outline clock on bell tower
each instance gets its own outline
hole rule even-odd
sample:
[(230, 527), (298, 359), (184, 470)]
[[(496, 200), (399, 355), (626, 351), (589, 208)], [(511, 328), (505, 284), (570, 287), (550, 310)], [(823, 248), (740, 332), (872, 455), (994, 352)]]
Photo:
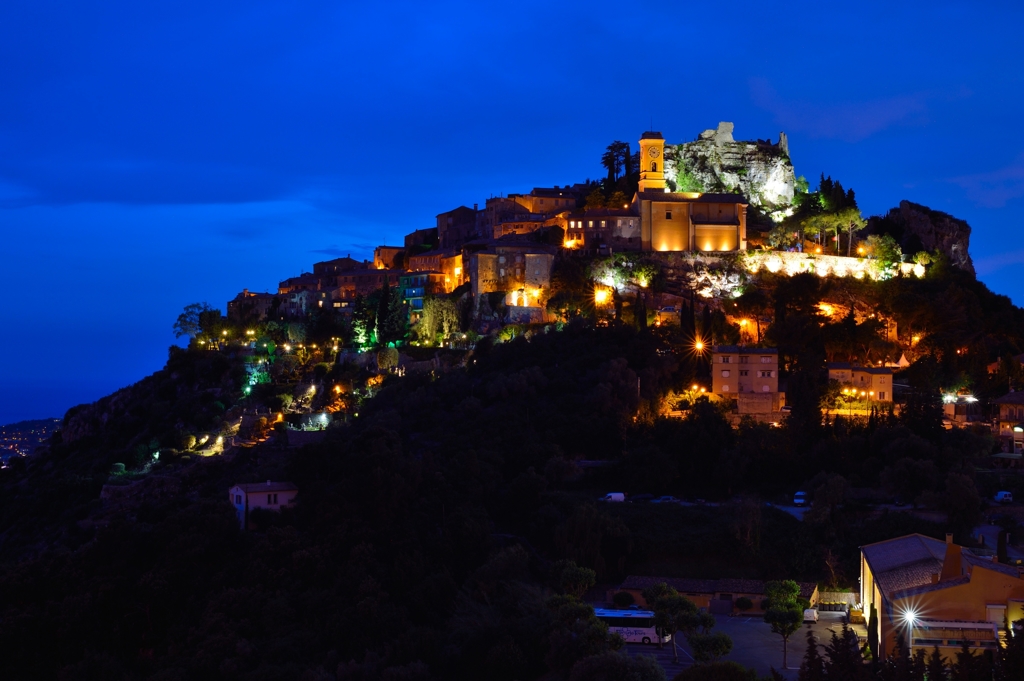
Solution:
[(640, 140), (640, 175), (639, 192), (654, 191), (667, 191), (664, 175), (664, 139), (660, 132), (644, 132)]

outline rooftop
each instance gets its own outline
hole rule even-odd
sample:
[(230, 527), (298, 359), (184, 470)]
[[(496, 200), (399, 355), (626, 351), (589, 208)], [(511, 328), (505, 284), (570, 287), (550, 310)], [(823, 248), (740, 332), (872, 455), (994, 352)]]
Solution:
[[(761, 580), (673, 578), (645, 576), (628, 576), (618, 588), (622, 589), (641, 590), (664, 582), (682, 594), (713, 594), (720, 593), (743, 594), (765, 594), (765, 581)], [(798, 582), (800, 589), (800, 596), (808, 600), (818, 586), (814, 583), (806, 582)]]
[(765, 348), (725, 345), (712, 347), (713, 353), (724, 354), (764, 354), (768, 355), (773, 354), (778, 354), (778, 348)]
[(234, 485), (246, 493), (274, 492), (287, 491), (298, 491), (297, 487), (294, 483), (282, 481), (278, 482), (267, 481), (263, 483), (244, 483)]
[(994, 400), (994, 404), (1024, 404), (1024, 392), (1013, 392)]

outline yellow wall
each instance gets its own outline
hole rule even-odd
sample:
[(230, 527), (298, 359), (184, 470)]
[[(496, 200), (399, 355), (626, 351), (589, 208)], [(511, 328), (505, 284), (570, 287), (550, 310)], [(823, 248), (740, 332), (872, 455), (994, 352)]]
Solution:
[[(975, 565), (971, 572), (971, 579), (968, 583), (909, 597), (893, 603), (892, 614), (882, 612), (881, 603), (877, 604), (881, 629), (880, 643), (884, 648), (881, 654), (887, 654), (894, 648), (897, 635), (903, 632), (901, 615), (906, 609), (911, 609), (922, 617), (936, 620), (987, 621), (987, 605), (1007, 605), (1010, 600), (1024, 599), (1024, 580)], [(875, 589), (876, 598), (881, 598)], [(1007, 613), (1011, 612), (1012, 608), (1008, 608)]]
[[(651, 235), (651, 246), (654, 251), (683, 251), (690, 250), (689, 236), (690, 228), (688, 212), (689, 204), (685, 203), (672, 203), (652, 202), (650, 215)], [(671, 220), (666, 216), (671, 214)]]
[(711, 252), (732, 251), (737, 249), (738, 236), (736, 227), (732, 225), (713, 226), (709, 225), (695, 225), (695, 249), (702, 251)]

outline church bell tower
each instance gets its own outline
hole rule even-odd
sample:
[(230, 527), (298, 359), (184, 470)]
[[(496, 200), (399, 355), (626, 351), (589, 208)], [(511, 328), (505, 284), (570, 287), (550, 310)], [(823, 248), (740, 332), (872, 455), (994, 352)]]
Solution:
[(644, 132), (640, 140), (640, 169), (639, 192), (667, 192), (664, 176), (664, 138), (660, 132)]

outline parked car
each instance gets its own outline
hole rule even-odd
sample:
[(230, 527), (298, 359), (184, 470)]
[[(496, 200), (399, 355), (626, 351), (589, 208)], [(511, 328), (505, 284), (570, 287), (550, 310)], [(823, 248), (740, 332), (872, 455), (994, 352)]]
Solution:
[(805, 506), (807, 503), (807, 493), (804, 491), (799, 491), (794, 494), (793, 504), (796, 506)]
[(609, 493), (602, 497), (598, 499), (598, 501), (611, 502), (625, 502), (625, 494), (620, 492), (612, 492), (614, 493)]
[(1006, 504), (1013, 502), (1013, 497), (1011, 492), (1007, 491), (1000, 491), (995, 494), (994, 499), (997, 502)]
[(818, 622), (819, 616), (817, 610), (813, 608), (809, 608), (804, 610), (803, 621), (805, 623), (814, 623)]
[(681, 503), (681, 500), (674, 496), (662, 496), (651, 500), (651, 503), (669, 503), (676, 504)]
[(652, 501), (655, 497), (651, 494), (644, 493), (631, 496), (629, 500), (633, 503), (642, 503)]

